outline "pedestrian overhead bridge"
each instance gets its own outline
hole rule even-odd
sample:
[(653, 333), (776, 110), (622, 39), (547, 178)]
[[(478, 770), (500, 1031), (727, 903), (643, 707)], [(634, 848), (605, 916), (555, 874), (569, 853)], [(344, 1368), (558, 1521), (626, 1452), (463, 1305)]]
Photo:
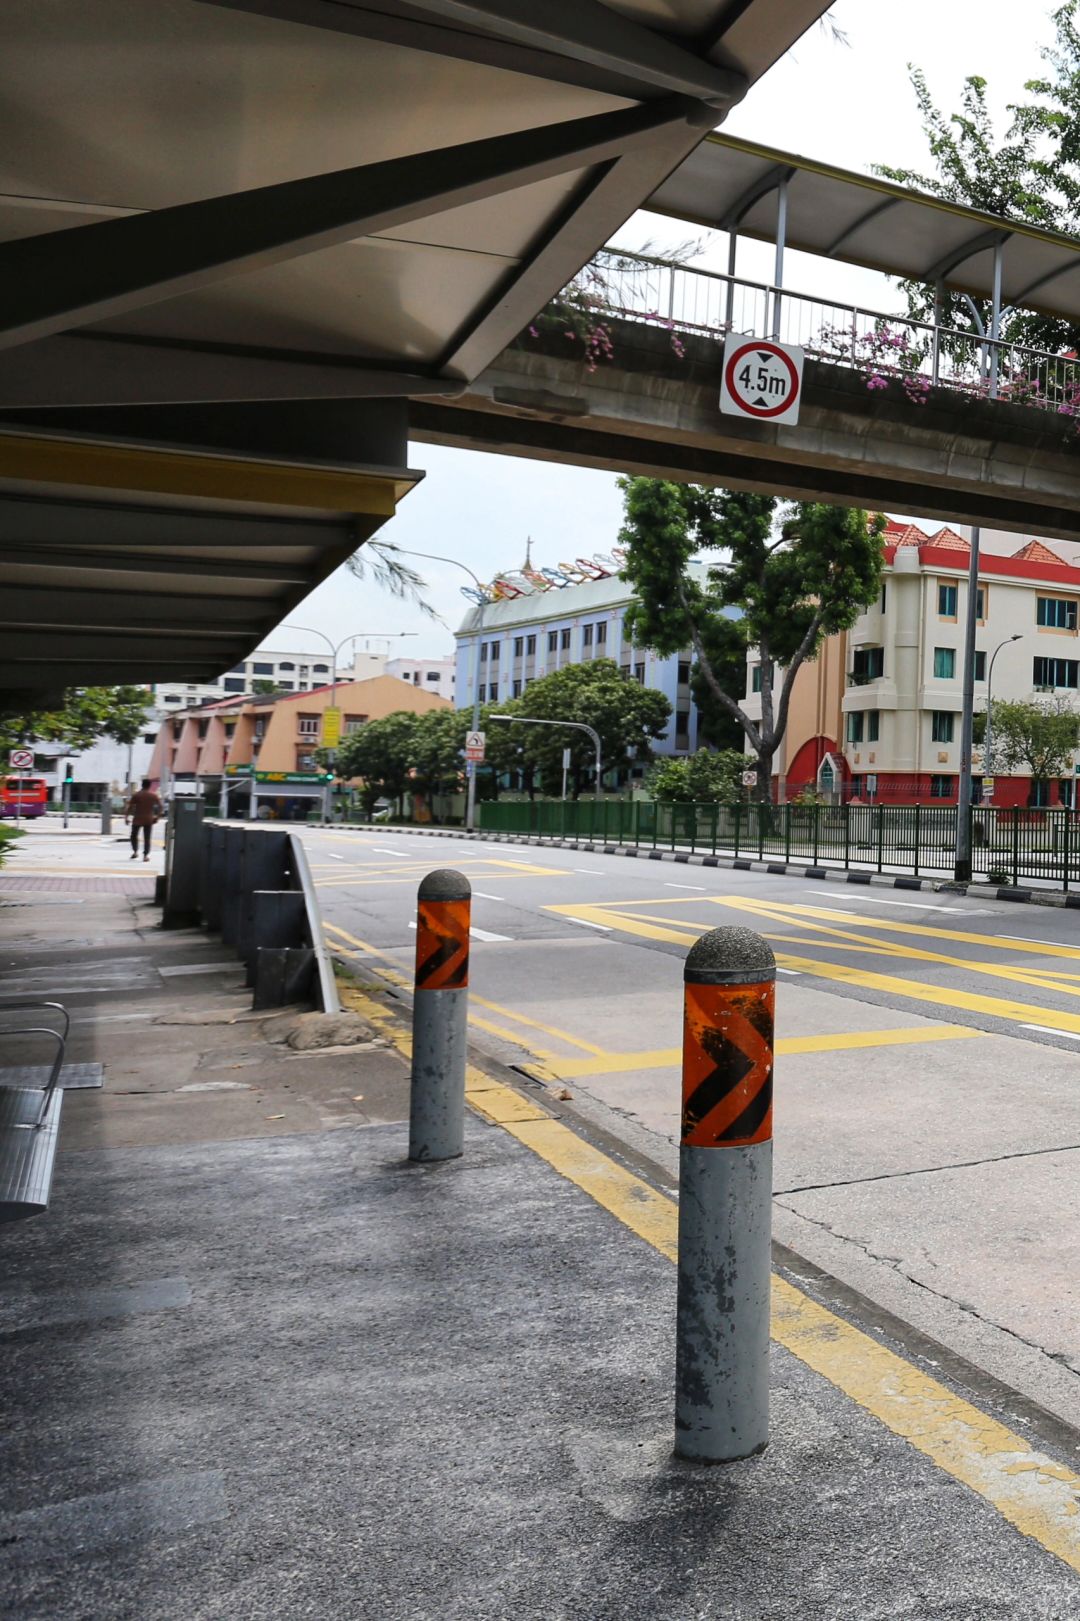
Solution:
[(408, 400), (457, 393), (470, 384), (823, 11), (823, 0), (545, 0), (379, 0), (378, 8), (343, 0), (10, 0), (0, 10), (0, 348), (0, 689), (9, 708), (78, 682), (210, 677), (231, 666), (389, 517), (420, 475), (407, 467)]
[[(713, 133), (661, 184), (645, 205), (653, 212), (730, 235), (727, 274), (612, 249), (598, 256), (581, 285), (611, 346), (611, 358), (582, 363), (580, 336), (568, 343), (565, 319), (537, 325), (456, 401), (418, 402), (412, 414), (416, 436), (620, 469), (900, 510), (960, 522), (983, 521), (1004, 528), (1076, 539), (1080, 492), (1080, 363), (1074, 355), (1024, 346), (1003, 337), (1003, 315), (1015, 307), (1080, 324), (1080, 240), (792, 154)], [(720, 342), (731, 333), (798, 344), (808, 356), (801, 419), (795, 426), (775, 426), (720, 414)], [(922, 283), (931, 290), (932, 318), (922, 322), (801, 291), (784, 272), (788, 248)], [(743, 236), (775, 244), (774, 277), (765, 283), (737, 276), (738, 243)]]

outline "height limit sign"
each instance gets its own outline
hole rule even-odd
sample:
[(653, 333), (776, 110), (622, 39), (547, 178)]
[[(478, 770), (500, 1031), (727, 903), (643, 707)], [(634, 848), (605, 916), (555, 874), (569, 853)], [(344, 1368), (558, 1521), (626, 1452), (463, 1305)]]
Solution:
[(802, 348), (778, 343), (772, 340), (749, 340), (744, 336), (729, 336), (725, 342), (720, 407), (722, 412), (774, 424), (794, 424), (798, 419), (802, 385), (804, 352)]

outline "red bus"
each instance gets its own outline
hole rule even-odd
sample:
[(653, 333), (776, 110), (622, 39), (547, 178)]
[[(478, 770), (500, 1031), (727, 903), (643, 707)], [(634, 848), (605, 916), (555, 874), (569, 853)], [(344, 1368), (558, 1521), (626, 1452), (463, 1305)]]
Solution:
[(0, 817), (14, 817), (17, 812), (20, 817), (29, 819), (44, 816), (47, 808), (47, 786), (44, 778), (28, 776), (17, 777), (9, 776), (0, 780)]

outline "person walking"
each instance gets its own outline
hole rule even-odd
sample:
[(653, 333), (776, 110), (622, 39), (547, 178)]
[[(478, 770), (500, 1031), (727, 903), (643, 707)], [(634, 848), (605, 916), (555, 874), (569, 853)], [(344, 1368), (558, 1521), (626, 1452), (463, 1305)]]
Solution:
[(131, 819), (132, 825), (131, 832), (132, 860), (137, 859), (140, 829), (143, 835), (143, 860), (148, 862), (153, 827), (163, 812), (162, 800), (152, 788), (150, 779), (143, 779), (141, 789), (133, 792), (127, 803), (124, 814), (125, 824)]

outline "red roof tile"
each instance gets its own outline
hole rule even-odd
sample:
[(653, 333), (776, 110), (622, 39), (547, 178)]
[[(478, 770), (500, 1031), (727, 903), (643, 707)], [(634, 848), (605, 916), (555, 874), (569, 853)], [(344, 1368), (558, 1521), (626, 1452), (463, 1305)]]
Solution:
[(929, 540), (929, 544), (938, 549), (954, 550), (970, 553), (970, 542), (946, 526), (942, 526)]
[(1039, 541), (1031, 540), (1020, 549), (1011, 555), (1019, 560), (1052, 564), (1063, 567), (1069, 566), (1061, 557)]

